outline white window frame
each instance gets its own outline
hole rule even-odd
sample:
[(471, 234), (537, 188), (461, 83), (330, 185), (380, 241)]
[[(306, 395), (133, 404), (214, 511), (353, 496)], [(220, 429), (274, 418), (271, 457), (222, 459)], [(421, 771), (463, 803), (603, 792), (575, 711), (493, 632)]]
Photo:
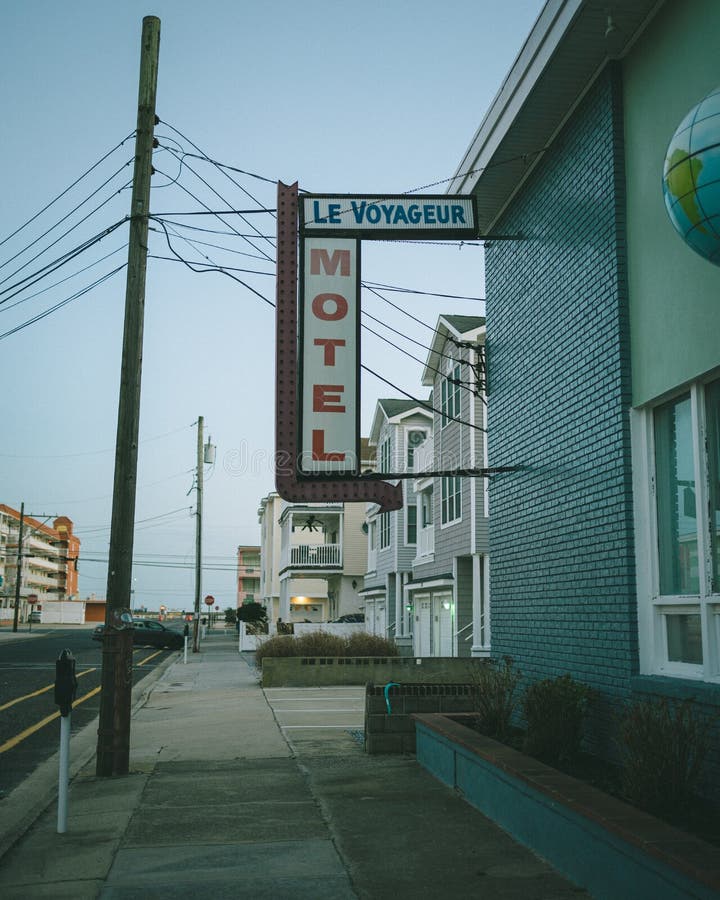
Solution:
[[(441, 486), (440, 509), (441, 507), (441, 529), (450, 526), (462, 521), (462, 478), (458, 476), (445, 476), (440, 478)], [(455, 514), (453, 518), (449, 518), (450, 500), (451, 495), (453, 499), (453, 510)], [(453, 487), (452, 492), (448, 491), (452, 483)]]
[[(635, 508), (635, 525), (640, 671), (644, 673), (720, 683), (720, 593), (712, 591), (712, 559), (710, 542), (708, 462), (705, 451), (707, 436), (705, 401), (705, 387), (719, 377), (715, 375), (687, 385), (654, 405), (632, 412), (633, 469)], [(690, 395), (696, 520), (697, 525), (699, 593), (690, 595), (661, 595), (657, 513), (657, 490), (655, 472), (655, 440), (654, 423), (656, 410), (686, 394)], [(674, 614), (690, 614), (698, 612), (700, 616), (703, 661), (701, 665), (668, 660), (666, 616)]]

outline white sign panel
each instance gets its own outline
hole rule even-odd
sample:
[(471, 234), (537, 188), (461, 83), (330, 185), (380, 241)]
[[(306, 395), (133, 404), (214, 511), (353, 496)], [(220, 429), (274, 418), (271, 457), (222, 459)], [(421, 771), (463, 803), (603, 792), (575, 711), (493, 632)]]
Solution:
[(302, 392), (300, 472), (309, 473), (356, 472), (358, 467), (359, 423), (359, 244), (358, 240), (329, 237), (314, 237), (303, 240), (303, 261), (300, 358)]
[(382, 237), (399, 238), (411, 235), (435, 239), (476, 237), (475, 198), (471, 196), (423, 195), (376, 196), (372, 195), (310, 195), (303, 198), (301, 208), (301, 230), (303, 234), (322, 233), (352, 234), (367, 239)]

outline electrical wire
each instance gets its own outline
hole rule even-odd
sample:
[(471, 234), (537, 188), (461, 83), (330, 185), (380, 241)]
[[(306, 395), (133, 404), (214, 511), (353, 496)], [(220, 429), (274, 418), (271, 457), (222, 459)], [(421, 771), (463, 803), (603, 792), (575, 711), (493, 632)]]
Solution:
[[(97, 194), (119, 174), (125, 168), (131, 164), (134, 160), (130, 159), (93, 192), (53, 225), (24, 248), (8, 259), (4, 262), (0, 264), (0, 269), (4, 268), (37, 244), (71, 216)], [(27, 266), (22, 266), (9, 276), (1, 281), (0, 285), (21, 271)], [(42, 252), (29, 261), (26, 265), (38, 258), (44, 251)], [(60, 239), (70, 233), (71, 229), (62, 235)], [(95, 212), (106, 204), (102, 203), (100, 207), (96, 208)], [(77, 225), (81, 224), (87, 219), (82, 219)], [(45, 249), (49, 249), (55, 244), (51, 244)], [(117, 195), (114, 193), (111, 198)]]
[(134, 136), (135, 132), (134, 130), (88, 169), (64, 190), (29, 219), (0, 241), (0, 247), (14, 237), (50, 208), (107, 159), (127, 141)]
[[(230, 211), (234, 211), (233, 205), (207, 181), (188, 164), (185, 162), (185, 167), (189, 171), (219, 199), (227, 205)], [(267, 241), (274, 248), (273, 242), (262, 234), (241, 212), (240, 217), (251, 229), (257, 233), (257, 236)], [(254, 244), (253, 241), (246, 237), (245, 239), (258, 253), (265, 253), (262, 249)], [(267, 258), (274, 262), (273, 258), (266, 254)], [(267, 212), (264, 208), (261, 212)]]
[(69, 297), (0, 335), (0, 341), (13, 335), (47, 317), (76, 299), (82, 296), (109, 279), (127, 266), (127, 262), (119, 266)]
[(57, 270), (105, 238), (128, 221), (128, 217), (125, 217), (84, 242), (68, 251), (61, 256), (12, 285), (0, 290), (0, 295), (10, 294), (0, 301), (0, 304), (4, 304), (51, 273)]
[(216, 271), (221, 273), (234, 280), (253, 293), (264, 302), (275, 309), (275, 303), (267, 298), (262, 294), (244, 281), (222, 267), (197, 269), (175, 251), (170, 240), (169, 235), (162, 221), (160, 223), (164, 230), (167, 242), (171, 252), (192, 271), (201, 274)]
[(361, 364), (360, 368), (377, 378), (420, 406), (439, 415), (444, 419), (448, 419), (457, 422), (462, 425), (484, 433), (486, 433), (487, 429), (461, 419), (437, 408), (427, 401), (424, 401), (405, 391), (364, 364)]
[(25, 297), (1, 309), (0, 313), (5, 312), (41, 295), (89, 270), (114, 255), (128, 247), (128, 242), (84, 267), (47, 287)]

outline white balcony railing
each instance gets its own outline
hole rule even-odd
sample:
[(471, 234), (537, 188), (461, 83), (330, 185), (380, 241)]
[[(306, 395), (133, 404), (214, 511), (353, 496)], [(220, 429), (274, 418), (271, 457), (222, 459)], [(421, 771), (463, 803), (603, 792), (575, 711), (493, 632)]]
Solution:
[(341, 544), (329, 544), (307, 545), (303, 544), (290, 547), (290, 566), (313, 566), (321, 568), (342, 566)]
[(417, 557), (428, 556), (434, 554), (434, 529), (432, 525), (418, 530), (417, 539)]

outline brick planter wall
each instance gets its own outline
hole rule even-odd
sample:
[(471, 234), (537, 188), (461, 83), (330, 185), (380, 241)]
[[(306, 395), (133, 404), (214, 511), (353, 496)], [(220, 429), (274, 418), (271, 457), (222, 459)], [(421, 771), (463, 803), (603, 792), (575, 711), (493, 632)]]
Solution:
[(473, 711), (472, 686), (468, 684), (406, 684), (390, 687), (388, 694), (391, 712), (388, 712), (385, 696), (384, 685), (367, 685), (365, 703), (365, 751), (369, 754), (396, 753), (415, 753), (416, 745), (414, 713), (446, 713), (469, 712)]

